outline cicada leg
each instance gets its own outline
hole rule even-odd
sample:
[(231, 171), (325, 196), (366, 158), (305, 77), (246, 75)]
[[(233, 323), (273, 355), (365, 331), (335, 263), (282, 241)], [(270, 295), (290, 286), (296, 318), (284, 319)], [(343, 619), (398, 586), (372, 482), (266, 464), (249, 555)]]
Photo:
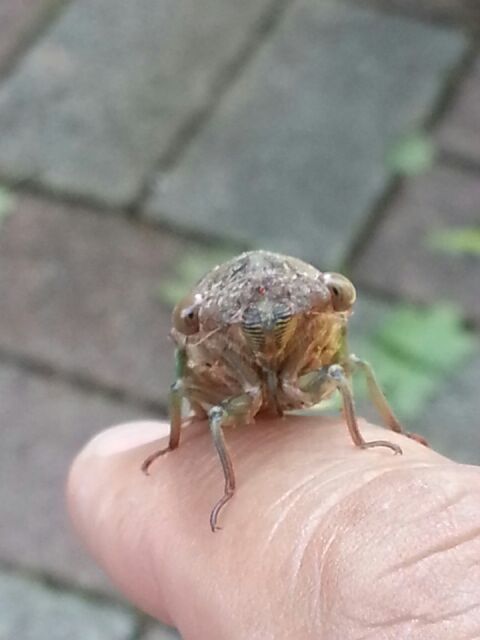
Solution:
[(395, 432), (400, 433), (425, 445), (428, 446), (427, 441), (422, 436), (412, 433), (406, 432), (402, 425), (395, 415), (379, 385), (373, 370), (370, 364), (354, 355), (350, 355), (348, 359), (348, 364), (353, 372), (360, 370), (365, 377), (366, 382), (369, 395), (372, 402), (381, 417), (389, 428)]
[(232, 460), (226, 445), (223, 430), (223, 426), (228, 415), (225, 409), (219, 406), (215, 406), (209, 412), (208, 416), (210, 429), (215, 447), (219, 456), (224, 475), (225, 481), (224, 495), (217, 502), (212, 510), (210, 517), (210, 525), (213, 533), (218, 528), (217, 525), (218, 514), (225, 504), (233, 497), (235, 489), (235, 477)]
[(210, 409), (208, 415), (209, 425), (215, 447), (221, 462), (225, 481), (224, 495), (217, 501), (212, 510), (210, 517), (210, 525), (213, 532), (218, 529), (217, 522), (219, 513), (228, 501), (233, 497), (235, 489), (235, 476), (232, 461), (224, 438), (223, 427), (226, 423), (248, 420), (258, 410), (258, 406), (261, 402), (261, 389), (257, 388), (254, 393), (246, 393), (230, 399), (221, 405), (215, 406)]
[(224, 495), (215, 505), (211, 513), (210, 520), (212, 531), (216, 531), (218, 515), (223, 506), (232, 498), (235, 488), (235, 479), (232, 461), (226, 445), (223, 433), (223, 426), (228, 423), (250, 421), (260, 408), (262, 401), (262, 391), (257, 372), (242, 360), (236, 352), (226, 347), (220, 356), (237, 372), (239, 387), (245, 391), (225, 400), (220, 390), (203, 384), (201, 380), (186, 376), (186, 355), (184, 349), (177, 349), (177, 382), (171, 387), (170, 398), (170, 434), (168, 446), (154, 452), (146, 458), (142, 465), (142, 470), (147, 474), (152, 463), (162, 455), (177, 448), (179, 444), (182, 422), (182, 400), (186, 397), (197, 415), (202, 415), (205, 403), (211, 407), (207, 415), (212, 438), (222, 466), (225, 480)]
[(169, 406), (170, 422), (170, 430), (168, 446), (155, 451), (146, 458), (142, 464), (141, 469), (147, 476), (149, 473), (149, 468), (154, 461), (166, 453), (175, 449), (179, 446), (182, 420), (182, 403), (184, 395), (183, 380), (177, 380), (172, 386), (170, 392)]
[(300, 377), (298, 381), (298, 385), (301, 391), (305, 393), (318, 393), (318, 390), (325, 384), (332, 383), (340, 393), (342, 398), (343, 408), (344, 415), (350, 435), (355, 445), (361, 448), (386, 447), (398, 454), (402, 453), (401, 448), (395, 444), (385, 440), (366, 441), (363, 437), (359, 429), (352, 390), (348, 377), (344, 369), (341, 365), (335, 364), (308, 373)]
[(176, 373), (177, 381), (171, 386), (169, 400), (170, 432), (168, 446), (155, 451), (144, 460), (141, 467), (143, 472), (148, 475), (151, 464), (161, 456), (170, 451), (176, 449), (179, 445), (182, 421), (182, 404), (185, 393), (183, 379), (185, 372), (187, 359), (185, 349), (179, 346), (175, 352)]

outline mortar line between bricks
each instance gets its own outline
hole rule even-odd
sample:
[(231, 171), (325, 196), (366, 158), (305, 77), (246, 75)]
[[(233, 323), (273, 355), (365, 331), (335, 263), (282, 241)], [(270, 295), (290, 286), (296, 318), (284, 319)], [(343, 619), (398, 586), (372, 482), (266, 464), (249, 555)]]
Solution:
[(443, 166), (447, 166), (448, 167), (464, 173), (468, 173), (472, 175), (472, 177), (476, 177), (480, 178), (480, 160), (467, 157), (453, 150), (442, 148), (439, 152), (438, 156)]
[(426, 115), (423, 124), (423, 128), (429, 132), (433, 130), (454, 104), (462, 84), (474, 67), (475, 62), (480, 50), (480, 44), (470, 38), (469, 43), (459, 61), (448, 73), (430, 113)]
[(44, 8), (39, 10), (39, 14), (36, 21), (31, 27), (26, 29), (18, 43), (9, 54), (5, 62), (0, 67), (0, 83), (6, 81), (15, 71), (17, 66), (30, 50), (48, 30), (53, 23), (74, 0), (50, 0), (49, 4)]
[[(380, 14), (391, 16), (396, 16), (405, 18), (415, 22), (421, 23), (431, 27), (432, 25), (449, 29), (451, 30), (455, 29), (465, 30), (464, 19), (456, 20), (451, 18), (435, 15), (435, 12), (423, 12), (407, 7), (396, 4), (393, 7), (387, 3), (371, 0), (361, 7)], [(477, 35), (480, 31), (480, 27), (472, 25), (471, 20), (468, 31), (473, 35)], [(353, 0), (341, 0), (342, 4), (349, 5), (357, 5)]]
[(358, 231), (351, 245), (347, 250), (342, 263), (341, 268), (347, 275), (352, 272), (356, 261), (360, 256), (368, 244), (370, 236), (374, 234), (376, 229), (387, 215), (390, 209), (391, 205), (395, 200), (401, 189), (404, 182), (404, 178), (397, 176), (389, 176), (386, 180), (386, 184), (371, 209), (364, 224)]
[(26, 197), (39, 199), (48, 204), (57, 205), (74, 209), (83, 208), (96, 215), (111, 216), (138, 227), (149, 229), (157, 233), (166, 232), (170, 233), (185, 241), (200, 244), (206, 248), (212, 248), (221, 243), (224, 246), (229, 246), (240, 252), (250, 249), (250, 245), (231, 240), (227, 240), (220, 234), (216, 235), (199, 230), (180, 228), (166, 220), (159, 221), (149, 218), (133, 216), (131, 211), (123, 207), (114, 207), (100, 201), (87, 196), (77, 195), (56, 190), (51, 190), (30, 180), (25, 180), (13, 182), (7, 177), (0, 174), (0, 185), (10, 190), (14, 197)]
[[(407, 182), (409, 178), (405, 176), (392, 175), (387, 177), (385, 186), (371, 209), (366, 221), (347, 250), (343, 262), (346, 271), (352, 271), (356, 261), (368, 245), (369, 238), (374, 234), (376, 229), (387, 216), (393, 203), (400, 191)], [(444, 82), (438, 93), (431, 110), (418, 124), (416, 128), (431, 134), (442, 118), (453, 104), (461, 84), (473, 66), (480, 46), (474, 41), (470, 40), (465, 52), (448, 73)]]
[(222, 101), (257, 55), (259, 51), (269, 40), (295, 0), (273, 0), (258, 21), (239, 49), (226, 64), (222, 67), (212, 85), (209, 96), (205, 104), (187, 117), (172, 136), (165, 152), (159, 157), (152, 172), (146, 179), (128, 208), (134, 216), (140, 215), (142, 209), (150, 194), (155, 177), (160, 172), (173, 169), (179, 161), (190, 144), (207, 124), (219, 107)]
[(167, 403), (143, 397), (131, 392), (125, 388), (109, 384), (92, 376), (80, 372), (59, 367), (43, 359), (33, 356), (20, 354), (0, 347), (0, 364), (9, 365), (37, 376), (57, 381), (69, 387), (112, 400), (122, 402), (131, 406), (150, 413), (158, 413), (158, 419), (164, 418), (167, 414)]
[(29, 178), (18, 180), (13, 179), (0, 171), (0, 185), (10, 190), (13, 195), (49, 200), (53, 204), (67, 206), (73, 208), (78, 208), (82, 207), (93, 211), (102, 215), (113, 215), (117, 217), (120, 212), (124, 218), (128, 218), (128, 211), (122, 206), (115, 207), (91, 196), (57, 190), (36, 182), (35, 179)]

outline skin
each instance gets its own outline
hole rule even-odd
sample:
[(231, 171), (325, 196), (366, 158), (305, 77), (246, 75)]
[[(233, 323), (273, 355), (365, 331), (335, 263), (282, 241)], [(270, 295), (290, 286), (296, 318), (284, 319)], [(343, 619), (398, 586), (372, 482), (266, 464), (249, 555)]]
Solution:
[[(468, 640), (480, 637), (480, 469), (459, 465), (399, 434), (388, 433), (390, 439), (403, 447), (403, 457), (384, 449), (361, 450), (353, 446), (341, 420), (289, 416), (225, 430), (237, 473), (237, 490), (222, 518), (223, 530), (212, 535), (206, 516), (218, 493), (221, 472), (206, 423), (194, 423), (182, 432), (182, 447), (158, 459), (148, 479), (138, 468), (153, 446), (165, 446), (168, 425), (157, 423), (126, 424), (102, 433), (89, 443), (74, 461), (68, 483), (68, 504), (74, 525), (90, 552), (129, 599), (148, 613), (179, 628), (184, 640), (361, 640)], [(381, 439), (386, 430), (361, 422), (362, 431), (368, 439)]]

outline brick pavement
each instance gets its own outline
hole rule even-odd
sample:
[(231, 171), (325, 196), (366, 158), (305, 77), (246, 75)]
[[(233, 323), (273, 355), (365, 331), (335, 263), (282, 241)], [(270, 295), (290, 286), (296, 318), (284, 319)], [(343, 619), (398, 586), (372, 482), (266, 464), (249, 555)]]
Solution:
[(0, 173), (13, 179), (29, 180), (56, 190), (90, 196), (113, 205), (122, 205), (134, 200), (155, 163), (167, 152), (181, 128), (207, 106), (225, 67), (241, 53), (255, 24), (268, 10), (268, 0), (244, 0), (240, 3), (220, 0), (184, 0), (171, 4), (154, 0), (141, 0), (133, 4), (127, 0), (102, 0), (102, 11), (96, 11), (96, 0), (70, 3), (37, 45), (20, 63), (16, 71), (0, 89)]
[(388, 172), (384, 157), (398, 135), (422, 122), (438, 95), (443, 77), (460, 61), (466, 44), (460, 34), (423, 25), (408, 19), (384, 15), (336, 3), (301, 0), (293, 6), (280, 26), (226, 97), (206, 127), (191, 144), (181, 162), (171, 170), (162, 172), (145, 210), (148, 216), (187, 229), (195, 218), (195, 227), (210, 235), (225, 227), (230, 235), (258, 247), (269, 247), (303, 256), (321, 267), (339, 266), (345, 258), (348, 248), (368, 218), (373, 203), (383, 191)]
[(372, 238), (365, 242), (363, 253), (354, 266), (353, 272), (357, 281), (366, 286), (374, 287), (378, 291), (422, 303), (433, 303), (439, 300), (447, 300), (458, 304), (468, 316), (480, 324), (480, 297), (476, 294), (480, 280), (480, 261), (467, 254), (448, 254), (435, 246), (434, 239), (437, 232), (458, 227), (475, 227), (479, 219), (480, 184), (476, 173), (439, 164), (425, 174), (407, 181), (394, 199), (389, 210), (377, 226)]
[(38, 640), (43, 637), (53, 640), (127, 640), (131, 638), (138, 623), (134, 614), (117, 605), (81, 598), (72, 593), (65, 591), (60, 592), (29, 578), (0, 572), (0, 609), (2, 613), (1, 628), (2, 637), (6, 640), (17, 638), (24, 640)]
[[(480, 174), (478, 132), (479, 59), (476, 55), (479, 15), (474, 1), (410, 2), (314, 3), (307, 0), (243, 2), (211, 0), (131, 3), (111, 0), (99, 6), (90, 1), (7, 0), (0, 10), (0, 69), (8, 70), (0, 80), (0, 177), (16, 198), (13, 210), (0, 224), (0, 421), (5, 427), (1, 454), (0, 513), (0, 600), (6, 637), (159, 640), (175, 633), (145, 619), (125, 604), (69, 534), (62, 508), (63, 480), (72, 455), (90, 435), (111, 423), (163, 412), (172, 369), (167, 334), (169, 312), (157, 291), (175, 275), (176, 264), (210, 238), (288, 249), (328, 266), (345, 261), (365, 295), (352, 322), (354, 337), (375, 334), (394, 300), (428, 303), (447, 298), (478, 328), (479, 254), (447, 254), (433, 250), (428, 240), (437, 230), (478, 226), (478, 181)], [(479, 361), (478, 350), (467, 364), (452, 371), (422, 413), (423, 430), (440, 450), (460, 460), (480, 463), (480, 445), (477, 434)], [(384, 158), (397, 139), (425, 125), (438, 151), (436, 162), (425, 174), (399, 180), (393, 177)]]
[(171, 350), (169, 340), (170, 312), (157, 297), (159, 282), (173, 271), (173, 262), (189, 252), (190, 244), (166, 232), (153, 232), (147, 226), (134, 224), (124, 219), (82, 208), (63, 205), (36, 198), (18, 198), (11, 214), (4, 222), (0, 236), (0, 294), (6, 306), (0, 320), (0, 349), (32, 359), (54, 369), (63, 370), (86, 380), (143, 400), (164, 402), (172, 375)]
[(109, 583), (72, 538), (64, 511), (63, 486), (70, 462), (81, 446), (98, 431), (110, 425), (134, 419), (153, 417), (146, 410), (128, 405), (124, 402), (107, 398), (102, 394), (79, 389), (63, 381), (60, 377), (28, 372), (25, 367), (5, 363), (0, 369), (0, 421), (2, 425), (2, 463), (0, 473), (0, 521), (9, 525), (2, 528), (0, 539), (0, 562), (39, 572), (46, 571), (56, 579), (100, 591), (109, 588)]

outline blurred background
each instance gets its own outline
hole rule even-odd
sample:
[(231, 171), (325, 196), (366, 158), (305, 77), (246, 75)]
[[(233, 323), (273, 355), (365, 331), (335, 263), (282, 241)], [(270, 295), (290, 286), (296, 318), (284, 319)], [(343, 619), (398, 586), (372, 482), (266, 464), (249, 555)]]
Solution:
[[(409, 428), (425, 435), (436, 449), (462, 462), (480, 463), (478, 330), (480, 325), (480, 8), (477, 0), (174, 0), (0, 0), (0, 640), (159, 640), (178, 637), (128, 606), (72, 538), (63, 509), (63, 483), (72, 456), (91, 435), (112, 423), (165, 415), (167, 391), (172, 379), (172, 350), (168, 340), (170, 307), (207, 268), (242, 249), (260, 247), (295, 254), (322, 268), (346, 272), (358, 287), (359, 301), (351, 323), (351, 349), (373, 362), (392, 404)], [(374, 416), (358, 388), (361, 412)]]

